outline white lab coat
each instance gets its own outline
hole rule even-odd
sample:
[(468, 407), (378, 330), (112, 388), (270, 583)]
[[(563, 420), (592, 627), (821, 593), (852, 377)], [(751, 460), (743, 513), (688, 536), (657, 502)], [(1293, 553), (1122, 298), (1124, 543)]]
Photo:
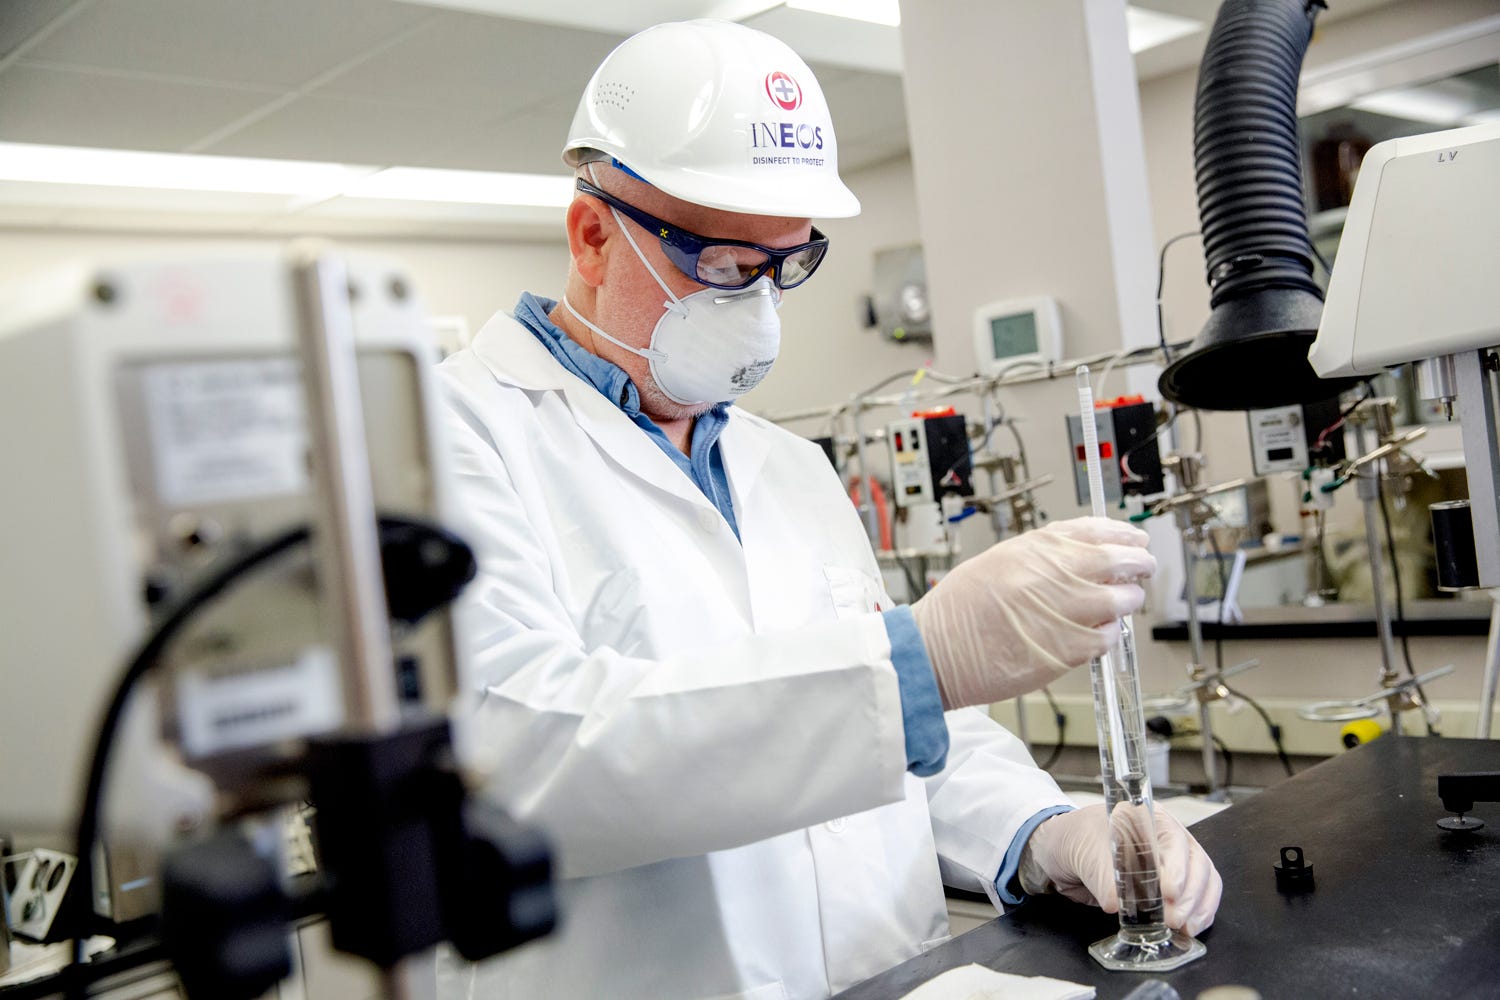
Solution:
[(564, 921), (551, 938), (475, 967), (440, 962), (440, 995), (446, 998), (813, 998), (845, 988), (948, 938), (942, 881), (987, 891), (1017, 828), (1038, 810), (1067, 800), (1016, 739), (975, 709), (946, 715), (952, 743), (946, 771), (925, 781), (907, 773), (900, 697), (880, 608), (891, 607), (857, 516), (820, 448), (735, 407), (720, 440), (742, 540), (685, 474), (607, 398), (563, 368), (516, 320), (501, 314), (440, 368), (450, 396), (460, 504), (482, 565), (459, 620), (471, 655), (469, 738), (494, 769), (491, 791), (518, 818), (550, 833), (556, 854)]

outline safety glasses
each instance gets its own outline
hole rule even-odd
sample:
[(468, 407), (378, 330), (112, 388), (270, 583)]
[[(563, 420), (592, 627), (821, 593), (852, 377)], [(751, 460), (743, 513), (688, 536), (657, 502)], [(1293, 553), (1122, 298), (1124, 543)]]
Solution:
[(702, 237), (677, 227), (614, 197), (580, 177), (576, 190), (601, 200), (658, 237), (665, 254), (682, 273), (703, 284), (722, 289), (743, 289), (767, 274), (778, 288), (790, 289), (806, 281), (819, 266), (828, 249), (828, 239), (815, 227), (811, 229), (812, 241), (791, 248), (775, 249), (749, 242)]

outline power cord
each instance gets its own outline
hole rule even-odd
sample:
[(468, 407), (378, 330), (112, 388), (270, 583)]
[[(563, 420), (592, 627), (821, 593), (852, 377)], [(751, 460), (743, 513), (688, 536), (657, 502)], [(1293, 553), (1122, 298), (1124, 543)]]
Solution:
[(1225, 743), (1218, 736), (1214, 736), (1213, 741), (1223, 756), (1225, 768), (1225, 773), (1223, 786), (1226, 790), (1233, 787), (1233, 755)]
[(1159, 342), (1159, 346), (1165, 358), (1170, 358), (1170, 351), (1165, 337), (1162, 304), (1162, 297), (1164, 288), (1165, 262), (1167, 252), (1171, 246), (1182, 240), (1202, 235), (1199, 231), (1189, 231), (1174, 236), (1164, 242), (1159, 255), (1158, 280), (1155, 299)]
[[(195, 613), (241, 576), (309, 538), (309, 529), (305, 526), (289, 530), (234, 558), (218, 569), (176, 604), (141, 646), (118, 681), (103, 718), (96, 738), (80, 808), (76, 837), (77, 867), (75, 875), (83, 886), (93, 886), (92, 859), (99, 832), (104, 783), (110, 752), (129, 697), (140, 680), (156, 666), (165, 647)], [(81, 934), (75, 942), (73, 962), (74, 967), (85, 964), (87, 935)], [(81, 978), (74, 982), (80, 996), (87, 991)]]
[[(1214, 643), (1217, 673), (1222, 676), (1223, 671), (1223, 617), (1227, 594), (1227, 576), (1224, 566), (1224, 558), (1216, 539), (1209, 533), (1209, 539), (1215, 558), (1220, 584), (1220, 594), (1218, 622)], [(1281, 727), (1274, 723), (1264, 708), (1252, 698), (1224, 684), (1224, 689), (1230, 694), (1248, 703), (1260, 716), (1266, 725), (1278, 757), (1288, 777), (1295, 774), (1283, 744)], [(1228, 765), (1226, 757), (1226, 787), (1230, 784), (1227, 773)]]
[(914, 603), (919, 599), (924, 596), (927, 590), (923, 581), (920, 581), (912, 569), (907, 559), (900, 557), (895, 557), (895, 562), (902, 571), (909, 593), (908, 603)]
[(1343, 425), (1347, 417), (1351, 414), (1362, 404), (1374, 396), (1374, 388), (1373, 379), (1367, 379), (1364, 383), (1364, 394), (1339, 413), (1336, 419), (1329, 425), (1321, 430), (1316, 438), (1311, 450), (1313, 459), (1322, 452), (1328, 435)]
[(1057, 763), (1064, 749), (1067, 719), (1048, 687), (1042, 687), (1042, 691), (1054, 716), (1054, 720), (1057, 730), (1057, 741), (1045, 763), (1040, 765), (1043, 770), (1050, 770)]
[(1263, 707), (1255, 700), (1242, 692), (1228, 686), (1224, 685), (1226, 691), (1233, 696), (1246, 702), (1260, 715), (1267, 727), (1278, 757), (1287, 775), (1294, 776), (1294, 770), (1288, 755), (1285, 750), (1282, 740), (1282, 728), (1273, 722)]

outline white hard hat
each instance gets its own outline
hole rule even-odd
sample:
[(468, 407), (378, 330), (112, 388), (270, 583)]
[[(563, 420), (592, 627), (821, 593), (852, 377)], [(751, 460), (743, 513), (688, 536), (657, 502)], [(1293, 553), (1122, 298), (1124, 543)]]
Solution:
[(562, 158), (573, 168), (602, 153), (653, 185), (685, 201), (726, 211), (790, 217), (847, 217), (859, 214), (859, 201), (838, 177), (836, 140), (826, 101), (812, 71), (785, 43), (765, 33), (728, 21), (699, 20), (658, 25), (626, 39), (600, 65), (585, 91), (574, 117)]

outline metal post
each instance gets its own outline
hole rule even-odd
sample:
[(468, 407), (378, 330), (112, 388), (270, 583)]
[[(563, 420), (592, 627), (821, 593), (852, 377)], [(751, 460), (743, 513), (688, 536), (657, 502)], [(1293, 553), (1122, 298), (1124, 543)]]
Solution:
[[(400, 725), (388, 615), (358, 379), (346, 270), (339, 259), (311, 247), (294, 251), (293, 270), (311, 456), (316, 485), (315, 516), (318, 579), (334, 618), (348, 728), (369, 733), (389, 733)], [(380, 971), (383, 995), (390, 1000), (414, 1000), (412, 985), (417, 969), (406, 959)]]
[(1500, 429), (1497, 425), (1494, 374), (1485, 364), (1489, 351), (1473, 351), (1453, 356), (1466, 468), (1481, 588), (1500, 588)]
[(1479, 704), (1479, 712), (1476, 736), (1481, 739), (1489, 739), (1491, 735), (1491, 727), (1496, 695), (1497, 677), (1500, 673), (1500, 589), (1493, 589), (1489, 592), (1493, 602), (1485, 667)]
[[(1198, 614), (1196, 582), (1196, 555), (1192, 527), (1185, 527), (1181, 532), (1185, 576), (1184, 591), (1191, 658), (1190, 675), (1193, 680), (1201, 680), (1206, 670), (1201, 621)], [(1202, 746), (1201, 750), (1208, 798), (1213, 798), (1218, 791), (1212, 724), (1209, 701), (1203, 698), (1199, 691), (1199, 721)]]
[[(873, 488), (869, 478), (861, 416), (863, 411), (863, 400), (855, 400), (852, 418), (852, 423), (856, 449), (855, 458), (860, 495), (858, 509), (872, 547), (878, 551), (880, 547), (880, 529), (878, 516), (873, 503)], [(909, 596), (909, 601), (914, 602), (921, 594)]]
[[(1371, 579), (1372, 596), (1383, 667), (1381, 682), (1383, 687), (1391, 687), (1397, 680), (1395, 644), (1391, 619), (1384, 592), (1384, 542), (1381, 536), (1380, 525), (1384, 515), (1381, 509), (1380, 490), (1380, 478), (1383, 459), (1368, 464), (1357, 472), (1357, 493), (1362, 502)], [(1366, 436), (1363, 423), (1355, 426), (1356, 449), (1361, 455), (1366, 453)], [(1391, 732), (1399, 736), (1402, 728), (1399, 713), (1393, 708), (1391, 712)]]
[[(982, 414), (986, 435), (984, 440), (988, 451), (993, 455), (992, 438), (997, 426), (994, 422), (994, 410), (992, 396), (988, 392), (981, 395)], [(1013, 700), (1017, 720), (1016, 735), (1029, 751), (1031, 744), (1024, 697), (1018, 694)], [(1003, 509), (999, 503), (992, 501), (989, 515), (992, 531), (997, 542), (1004, 539), (1007, 534)], [(1000, 493), (994, 464), (987, 464), (985, 471), (989, 496), (994, 497)]]
[[(990, 394), (986, 393), (981, 396), (982, 414), (986, 435), (984, 441), (986, 449), (993, 457), (994, 449), (991, 443), (997, 425), (993, 421), (993, 402)], [(1003, 508), (998, 502), (991, 502), (989, 516), (992, 532), (996, 541), (1003, 540), (1007, 533)], [(986, 478), (989, 496), (994, 497), (1000, 494), (996, 473), (996, 465), (991, 462), (986, 464)]]
[(293, 268), (307, 405), (308, 432), (315, 480), (317, 566), (320, 585), (333, 612), (343, 682), (347, 725), (366, 732), (388, 732), (400, 725), (387, 607), (376, 523), (348, 296), (348, 277), (341, 260), (310, 247), (296, 251)]

